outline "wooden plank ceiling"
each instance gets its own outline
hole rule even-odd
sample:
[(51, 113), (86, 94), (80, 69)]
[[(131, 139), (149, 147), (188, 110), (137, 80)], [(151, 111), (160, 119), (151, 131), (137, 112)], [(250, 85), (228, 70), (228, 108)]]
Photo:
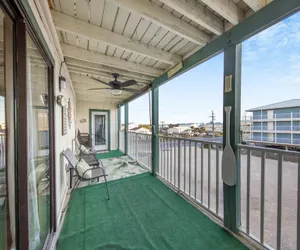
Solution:
[(118, 103), (134, 94), (123, 91), (121, 95), (115, 96), (108, 90), (93, 91), (87, 89), (98, 87), (108, 87), (90, 78), (96, 77), (106, 82), (113, 80), (111, 73), (119, 73), (121, 76), (119, 80), (124, 81), (134, 79), (139, 83), (131, 87), (137, 89), (141, 89), (150, 84), (152, 80), (184, 59), (205, 45), (228, 29), (242, 21), (254, 12), (265, 6), (270, 0), (147, 0), (52, 0), (51, 11), (53, 19), (76, 93), (78, 100)]

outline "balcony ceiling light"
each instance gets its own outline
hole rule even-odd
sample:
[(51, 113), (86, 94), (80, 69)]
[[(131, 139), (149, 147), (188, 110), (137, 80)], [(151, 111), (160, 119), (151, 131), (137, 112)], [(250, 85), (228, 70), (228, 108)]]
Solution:
[(116, 96), (121, 94), (122, 92), (122, 90), (118, 89), (113, 89), (112, 88), (111, 93)]

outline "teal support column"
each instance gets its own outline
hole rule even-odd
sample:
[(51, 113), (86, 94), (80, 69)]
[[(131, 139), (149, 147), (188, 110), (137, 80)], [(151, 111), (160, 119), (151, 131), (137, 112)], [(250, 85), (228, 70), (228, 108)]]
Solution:
[[(241, 44), (237, 45), (232, 45), (227, 48), (224, 52), (224, 87), (223, 110), (223, 145), (225, 148), (226, 140), (226, 115), (224, 108), (231, 105), (230, 122), (230, 144), (236, 157), (237, 162), (236, 173), (236, 177), (237, 181), (234, 186), (229, 186), (224, 183), (223, 185), (224, 199), (224, 226), (228, 228), (233, 232), (237, 232), (241, 222), (240, 195), (240, 164), (239, 155), (237, 149), (237, 145), (240, 141), (240, 117), (241, 109), (240, 111), (241, 101)], [(232, 75), (232, 79), (231, 84), (225, 86), (225, 77), (231, 75)]]
[(129, 114), (129, 109), (128, 104), (127, 102), (124, 106), (125, 116), (125, 141), (124, 139), (125, 143), (125, 154), (128, 154), (128, 130)]
[(158, 167), (159, 161), (159, 136), (158, 138), (159, 132), (159, 88), (156, 88), (152, 87), (152, 173), (155, 177), (157, 172), (159, 165)]
[(121, 107), (119, 104), (117, 108), (118, 125), (117, 129), (118, 131), (118, 150), (120, 150), (120, 138), (121, 122)]

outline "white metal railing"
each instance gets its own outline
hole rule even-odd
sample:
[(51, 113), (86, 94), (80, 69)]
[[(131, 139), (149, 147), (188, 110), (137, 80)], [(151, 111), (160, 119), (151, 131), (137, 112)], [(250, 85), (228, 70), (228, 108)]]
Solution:
[(152, 138), (150, 134), (144, 134), (140, 133), (128, 132), (128, 155), (135, 159), (149, 169), (151, 169), (152, 163)]
[(300, 192), (297, 191), (300, 189), (300, 152), (282, 150), (263, 147), (257, 147), (245, 145), (237, 145), (240, 153), (241, 179), (241, 214), (242, 220), (241, 231), (255, 240), (268, 248), (280, 250), (281, 249), (300, 249)]
[(119, 144), (119, 149), (124, 152), (125, 152), (125, 132), (123, 131), (119, 131), (119, 141), (120, 139)]
[(221, 178), (221, 168), (222, 146), (222, 142), (216, 142), (193, 139), (189, 139), (164, 136), (159, 136), (159, 148), (160, 160), (157, 174), (168, 183), (175, 187), (178, 191), (182, 192), (198, 204), (222, 220), (223, 216), (223, 186)]
[(5, 139), (5, 134), (0, 134), (0, 168), (4, 168), (6, 163), (6, 154)]

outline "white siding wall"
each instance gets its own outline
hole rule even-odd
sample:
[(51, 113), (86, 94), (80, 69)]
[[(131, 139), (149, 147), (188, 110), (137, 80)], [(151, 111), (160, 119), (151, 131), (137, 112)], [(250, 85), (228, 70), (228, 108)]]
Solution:
[[(101, 103), (93, 102), (79, 101), (77, 104), (76, 126), (76, 129), (78, 129), (82, 132), (87, 133), (89, 133), (89, 128), (90, 124), (89, 117), (89, 110), (92, 109), (106, 110), (110, 110), (110, 134), (111, 150), (113, 150), (117, 149), (118, 145), (118, 137), (117, 130), (118, 126), (117, 124), (118, 120), (117, 115), (117, 107), (113, 105)], [(81, 123), (80, 120), (87, 120), (83, 123)]]

